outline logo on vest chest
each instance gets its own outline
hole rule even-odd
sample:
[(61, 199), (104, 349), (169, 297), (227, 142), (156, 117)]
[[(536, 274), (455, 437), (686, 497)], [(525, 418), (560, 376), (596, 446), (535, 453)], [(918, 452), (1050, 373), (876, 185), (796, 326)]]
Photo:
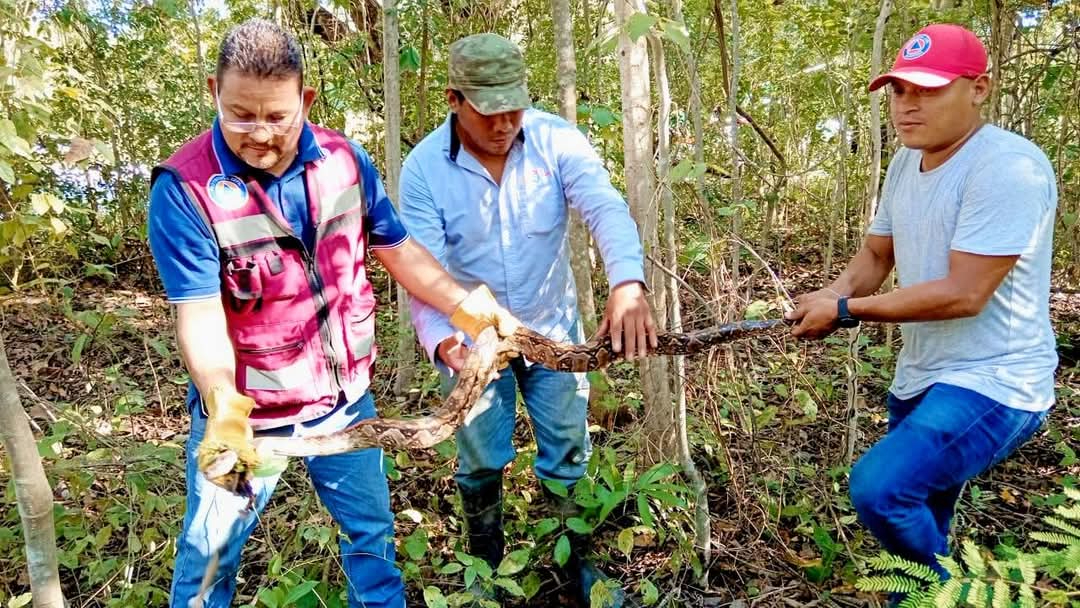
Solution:
[(235, 176), (216, 174), (210, 178), (207, 184), (207, 189), (210, 200), (218, 206), (226, 210), (232, 211), (241, 208), (247, 203), (249, 195), (248, 190), (244, 182)]

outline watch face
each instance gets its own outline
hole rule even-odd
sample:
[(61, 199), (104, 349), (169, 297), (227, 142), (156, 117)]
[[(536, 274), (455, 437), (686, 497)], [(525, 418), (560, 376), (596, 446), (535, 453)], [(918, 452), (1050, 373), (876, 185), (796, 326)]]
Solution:
[(859, 320), (849, 317), (846, 317), (838, 319), (838, 323), (839, 327), (844, 328), (853, 328), (859, 326)]

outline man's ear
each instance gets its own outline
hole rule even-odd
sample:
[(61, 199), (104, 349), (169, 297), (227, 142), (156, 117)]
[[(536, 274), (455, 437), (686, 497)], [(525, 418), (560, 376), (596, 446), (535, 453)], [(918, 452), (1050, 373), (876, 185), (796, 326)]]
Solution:
[(217, 96), (218, 86), (217, 79), (216, 75), (211, 75), (207, 77), (207, 85), (211, 96), (211, 100), (216, 106), (217, 102)]
[(302, 97), (303, 115), (305, 119), (308, 117), (311, 107), (312, 107), (317, 95), (317, 91), (314, 87), (306, 86), (302, 88)]
[(986, 100), (990, 93), (993, 84), (988, 74), (984, 73), (974, 79), (972, 87), (973, 89), (973, 101), (975, 105), (980, 105)]
[(445, 91), (447, 102), (452, 112), (457, 113), (460, 108), (460, 102), (457, 96), (453, 90), (448, 88)]

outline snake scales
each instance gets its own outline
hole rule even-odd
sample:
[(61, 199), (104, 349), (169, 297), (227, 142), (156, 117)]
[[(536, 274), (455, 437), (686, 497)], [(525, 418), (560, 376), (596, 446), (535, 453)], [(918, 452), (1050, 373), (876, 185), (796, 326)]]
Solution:
[[(494, 330), (489, 328), (482, 333), (471, 350), (465, 365), (459, 373), (457, 384), (441, 405), (429, 416), (412, 419), (376, 418), (365, 420), (345, 430), (321, 437), (301, 438), (263, 437), (255, 440), (260, 453), (272, 453), (283, 456), (312, 456), (336, 454), (371, 447), (380, 447), (391, 450), (430, 448), (452, 436), (486, 387), (511, 358), (521, 356), (557, 371), (582, 372), (600, 369), (622, 357), (614, 352), (609, 338), (581, 345), (570, 345), (555, 342), (526, 328), (521, 328), (506, 338), (499, 341)], [(650, 355), (691, 355), (719, 344), (770, 332), (784, 323), (779, 320), (735, 322), (688, 333), (662, 333), (658, 335), (658, 348), (650, 350)]]

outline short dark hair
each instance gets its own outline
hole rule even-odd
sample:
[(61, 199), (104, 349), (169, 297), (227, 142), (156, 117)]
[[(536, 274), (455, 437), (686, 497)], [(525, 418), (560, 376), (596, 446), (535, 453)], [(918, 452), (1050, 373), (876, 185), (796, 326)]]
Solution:
[(303, 58), (301, 49), (295, 37), (274, 22), (265, 19), (253, 18), (234, 27), (227, 33), (220, 46), (216, 71), (216, 75), (219, 82), (226, 71), (231, 69), (241, 73), (267, 79), (286, 79), (296, 75), (303, 83)]
[(463, 93), (459, 90), (455, 89), (450, 89), (455, 98), (459, 103), (464, 103), (466, 98)]

